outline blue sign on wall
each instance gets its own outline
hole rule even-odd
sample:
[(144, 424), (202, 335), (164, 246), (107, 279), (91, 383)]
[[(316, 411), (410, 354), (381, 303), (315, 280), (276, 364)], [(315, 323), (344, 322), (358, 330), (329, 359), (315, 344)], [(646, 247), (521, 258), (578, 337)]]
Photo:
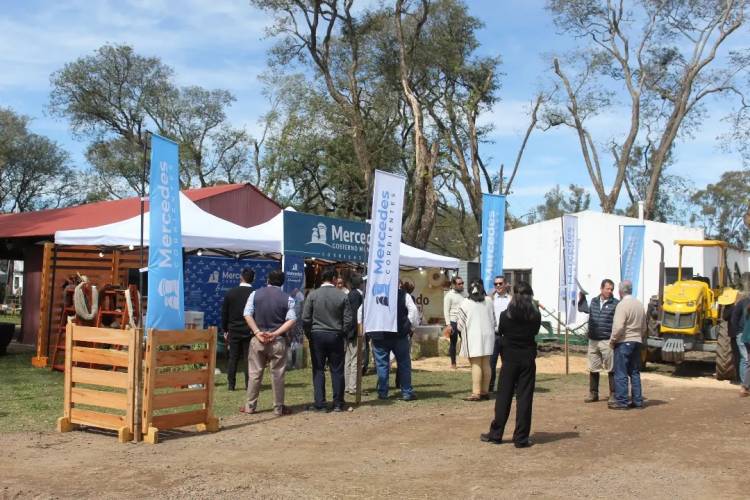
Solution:
[(369, 231), (369, 225), (364, 222), (354, 221), (289, 211), (284, 211), (284, 253), (301, 255), (307, 257), (313, 257), (336, 261), (358, 262), (363, 263), (367, 261), (367, 242)]
[(252, 286), (257, 289), (266, 285), (268, 273), (272, 270), (280, 268), (280, 263), (274, 260), (248, 259), (237, 259), (224, 257), (204, 256), (191, 255), (187, 257), (185, 268), (185, 301), (186, 309), (204, 312), (204, 327), (214, 326), (221, 327), (221, 306), (225, 295), (228, 290), (239, 285), (241, 270), (246, 267), (252, 268), (255, 272), (255, 280)]
[(290, 254), (286, 254), (283, 261), (284, 265), (285, 280), (283, 288), (285, 292), (295, 297), (297, 291), (304, 291), (305, 270), (304, 263), (304, 257), (299, 255)]

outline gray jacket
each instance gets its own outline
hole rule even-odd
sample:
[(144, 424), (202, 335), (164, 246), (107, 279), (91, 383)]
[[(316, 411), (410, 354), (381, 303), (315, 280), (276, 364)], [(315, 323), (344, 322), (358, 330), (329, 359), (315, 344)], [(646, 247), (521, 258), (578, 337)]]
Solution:
[(333, 286), (322, 286), (309, 294), (305, 301), (302, 317), (302, 322), (305, 333), (308, 334), (312, 331), (319, 331), (330, 332), (344, 335), (351, 330), (354, 322), (354, 317), (346, 294)]

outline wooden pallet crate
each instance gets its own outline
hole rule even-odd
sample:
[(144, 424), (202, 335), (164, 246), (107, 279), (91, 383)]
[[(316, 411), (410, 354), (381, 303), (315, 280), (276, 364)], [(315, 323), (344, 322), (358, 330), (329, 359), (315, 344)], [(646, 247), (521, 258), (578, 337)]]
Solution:
[[(64, 375), (64, 415), (57, 420), (58, 432), (68, 432), (80, 426), (88, 426), (117, 431), (119, 442), (132, 441), (134, 433), (134, 412), (138, 383), (138, 362), (141, 356), (141, 331), (132, 329), (119, 331), (110, 329), (82, 326), (68, 323), (66, 330), (66, 340)], [(99, 409), (110, 409), (116, 412), (106, 412)]]
[[(206, 330), (169, 331), (152, 329), (148, 330), (144, 361), (142, 429), (145, 441), (152, 444), (159, 442), (159, 431), (169, 429), (194, 425), (199, 432), (207, 431), (216, 432), (219, 428), (218, 419), (213, 415), (214, 374), (216, 358), (217, 331), (214, 326)], [(163, 414), (156, 414), (162, 410), (175, 409), (192, 405), (200, 405), (200, 409), (185, 410)], [(170, 389), (167, 393), (162, 390)]]

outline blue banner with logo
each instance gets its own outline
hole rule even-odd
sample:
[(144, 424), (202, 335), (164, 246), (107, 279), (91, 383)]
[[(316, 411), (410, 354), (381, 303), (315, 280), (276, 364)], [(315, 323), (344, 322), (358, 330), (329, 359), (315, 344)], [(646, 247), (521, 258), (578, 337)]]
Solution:
[(645, 225), (627, 225), (622, 227), (621, 268), (620, 277), (621, 281), (628, 280), (632, 282), (633, 288), (633, 296), (637, 297), (639, 284), (640, 272), (642, 265), (643, 250), (645, 235)]
[(363, 263), (367, 261), (367, 241), (369, 229), (367, 224), (363, 222), (328, 217), (291, 211), (284, 211), (284, 254), (293, 254), (330, 260)]
[(295, 297), (297, 296), (297, 292), (302, 291), (304, 294), (305, 267), (304, 262), (304, 256), (286, 253), (283, 258), (283, 270), (285, 274), (285, 279), (283, 289), (288, 295)]
[(204, 313), (204, 327), (215, 326), (221, 329), (221, 307), (225, 294), (229, 289), (239, 286), (240, 280), (240, 274), (243, 268), (252, 268), (255, 272), (255, 279), (252, 286), (256, 289), (266, 286), (268, 274), (273, 270), (280, 268), (280, 263), (274, 260), (262, 259), (237, 259), (228, 257), (191, 255), (187, 257), (185, 265), (185, 305), (187, 310), (200, 311)]
[(150, 243), (148, 269), (149, 273), (147, 309), (145, 327), (173, 330), (184, 330), (184, 303), (181, 222), (180, 218), (178, 144), (172, 141), (157, 135), (152, 135), (151, 148), (149, 207), (149, 239)]
[(481, 273), (484, 286), (487, 293), (494, 289), (494, 276), (503, 276), (503, 250), (505, 219), (505, 195), (482, 194), (482, 237), (481, 260)]

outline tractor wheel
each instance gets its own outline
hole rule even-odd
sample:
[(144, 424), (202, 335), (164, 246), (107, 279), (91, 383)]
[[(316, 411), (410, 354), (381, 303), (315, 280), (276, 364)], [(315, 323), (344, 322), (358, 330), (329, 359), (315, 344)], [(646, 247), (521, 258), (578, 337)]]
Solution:
[(653, 347), (648, 347), (645, 349), (646, 353), (646, 358), (648, 362), (657, 363), (662, 362), (661, 353), (661, 348)]
[(735, 370), (731, 345), (732, 339), (728, 334), (727, 325), (726, 321), (721, 321), (718, 327), (716, 359), (716, 378), (719, 380), (734, 380), (735, 376)]
[(641, 345), (640, 353), (641, 369), (641, 370), (645, 370), (646, 366), (647, 368), (648, 356), (647, 354), (648, 350), (647, 346), (645, 343)]

